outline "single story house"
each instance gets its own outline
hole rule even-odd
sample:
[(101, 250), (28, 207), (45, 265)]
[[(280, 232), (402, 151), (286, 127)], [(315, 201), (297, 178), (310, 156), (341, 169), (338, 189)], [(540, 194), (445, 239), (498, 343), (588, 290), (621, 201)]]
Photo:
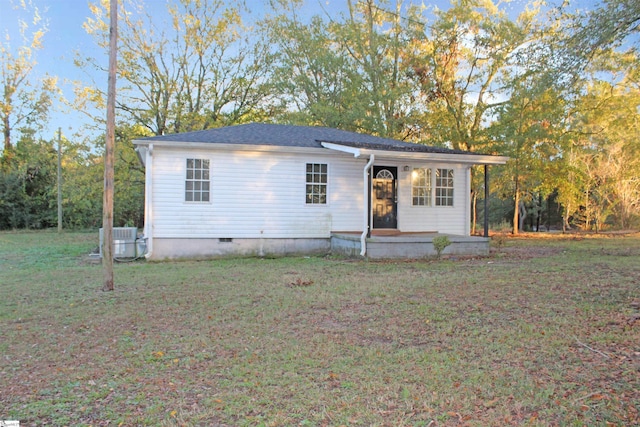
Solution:
[(435, 253), (430, 239), (439, 234), (447, 235), (452, 243), (446, 250), (450, 253), (488, 253), (488, 238), (470, 236), (470, 168), (474, 165), (492, 165), (506, 163), (506, 157), (486, 155), (405, 142), (331, 128), (254, 123), (186, 133), (143, 138), (133, 141), (146, 173), (144, 237), (147, 241), (147, 257), (151, 259), (205, 258), (229, 255), (268, 256), (338, 252), (351, 255), (373, 257), (419, 257)]

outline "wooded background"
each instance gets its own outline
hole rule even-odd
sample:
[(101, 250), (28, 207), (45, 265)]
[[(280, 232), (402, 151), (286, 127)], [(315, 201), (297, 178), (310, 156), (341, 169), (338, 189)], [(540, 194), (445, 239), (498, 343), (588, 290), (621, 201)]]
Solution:
[[(508, 156), (512, 159), (504, 167), (493, 167), (489, 218), (493, 228), (512, 231), (578, 228), (588, 230), (639, 228), (640, 224), (640, 64), (638, 60), (640, 3), (634, 0), (604, 0), (581, 10), (566, 2), (557, 5), (534, 1), (518, 12), (510, 4), (481, 0), (454, 0), (446, 10), (429, 9), (403, 1), (364, 0), (347, 2), (344, 11), (323, 11), (310, 19), (297, 14), (301, 1), (274, 0), (259, 19), (251, 18), (244, 3), (216, 0), (177, 0), (168, 6), (169, 23), (158, 22), (151, 5), (131, 0), (120, 0), (114, 225), (143, 225), (144, 173), (130, 142), (137, 137), (192, 131), (251, 122), (265, 122), (333, 127), (430, 145)], [(97, 228), (101, 225), (106, 87), (76, 81), (73, 99), (63, 99), (74, 115), (88, 123), (80, 133), (39, 137), (49, 123), (63, 76), (36, 77), (32, 70), (43, 50), (42, 40), (49, 36), (42, 17), (27, 4), (34, 19), (22, 24), (18, 39), (3, 38), (0, 46), (1, 78), (0, 121), (4, 136), (0, 165), (0, 229), (45, 228), (57, 226), (57, 152), (61, 145), (63, 222), (65, 228)], [(94, 4), (84, 26), (105, 55), (98, 58), (77, 51), (75, 66), (107, 75), (104, 59), (108, 54), (108, 3)], [(473, 169), (473, 205), (483, 206), (483, 169)], [(484, 212), (478, 207), (476, 220), (481, 225)]]

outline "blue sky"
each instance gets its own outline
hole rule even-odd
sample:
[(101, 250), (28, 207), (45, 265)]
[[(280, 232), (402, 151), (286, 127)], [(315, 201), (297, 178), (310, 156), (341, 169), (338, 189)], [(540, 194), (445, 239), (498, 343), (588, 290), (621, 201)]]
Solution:
[[(106, 87), (107, 77), (105, 73), (94, 72), (89, 74), (74, 65), (74, 57), (78, 51), (83, 56), (90, 56), (104, 61), (105, 69), (108, 62), (107, 53), (99, 48), (83, 28), (83, 24), (91, 14), (89, 6), (91, 0), (0, 0), (0, 35), (4, 41), (7, 34), (11, 36), (11, 44), (14, 49), (20, 45), (18, 35), (18, 22), (21, 18), (29, 24), (33, 17), (33, 10), (37, 8), (42, 18), (46, 21), (48, 30), (43, 39), (43, 48), (37, 52), (35, 57), (37, 64), (32, 74), (32, 78), (40, 78), (48, 74), (59, 78), (59, 85), (68, 101), (73, 99), (72, 81), (80, 81), (86, 84), (96, 84)], [(40, 135), (45, 139), (52, 139), (60, 126), (63, 134), (69, 138), (76, 132), (80, 131), (86, 118), (80, 113), (58, 111), (63, 107), (58, 106), (52, 115), (51, 124)], [(300, 11), (301, 15), (311, 15), (322, 12), (324, 7), (330, 14), (345, 7), (346, 0), (307, 0)], [(175, 2), (171, 0), (145, 0), (149, 10), (157, 11), (159, 18), (166, 13), (166, 4)], [(258, 17), (267, 2), (262, 0), (248, 0), (247, 3), (253, 14)], [(28, 3), (28, 12), (18, 7), (21, 1)], [(97, 4), (100, 0), (94, 0)]]
[[(107, 79), (106, 73), (95, 72), (91, 74), (79, 69), (73, 63), (76, 52), (103, 60), (106, 68), (108, 60), (106, 52), (96, 46), (92, 38), (86, 34), (82, 26), (90, 15), (89, 0), (22, 0), (29, 4), (31, 9), (37, 7), (48, 28), (43, 40), (43, 49), (36, 53), (37, 65), (33, 72), (32, 78), (42, 77), (47, 74), (57, 76), (64, 95), (68, 100), (72, 100), (72, 81), (81, 81), (88, 85), (95, 83), (105, 88)], [(18, 45), (17, 34), (17, 23), (19, 18), (30, 22), (34, 12), (25, 12), (15, 7), (21, 0), (0, 0), (0, 33), (4, 40), (6, 33), (12, 37), (12, 44), (14, 48)], [(81, 126), (86, 120), (83, 114), (71, 111), (61, 112), (59, 108), (54, 111), (50, 125), (41, 135), (43, 139), (52, 139), (60, 126), (63, 134), (69, 138), (76, 132), (81, 131)], [(346, 0), (306, 0), (299, 13), (303, 16), (308, 16), (326, 11), (333, 15), (345, 10)], [(267, 0), (246, 0), (255, 18), (259, 18)], [(152, 9), (160, 15), (167, 13), (165, 5), (174, 0), (145, 0), (146, 5), (158, 5)], [(438, 5), (442, 9), (447, 9), (449, 0), (423, 1), (428, 6)], [(513, 0), (509, 7), (516, 11), (520, 11), (527, 0)], [(594, 0), (583, 0), (576, 3), (592, 4)]]
[[(37, 79), (46, 75), (57, 76), (59, 85), (67, 99), (72, 99), (71, 81), (76, 80), (89, 81), (92, 77), (100, 80), (101, 76), (88, 76), (73, 64), (74, 56), (76, 51), (99, 57), (104, 55), (100, 49), (96, 47), (92, 39), (82, 30), (82, 24), (90, 14), (87, 0), (27, 0), (33, 6), (37, 8), (48, 29), (43, 38), (43, 48), (35, 53), (35, 59), (37, 63), (32, 73), (32, 77)], [(7, 33), (11, 36), (12, 50), (20, 45), (17, 20), (21, 19), (30, 24), (34, 14), (15, 7), (19, 0), (0, 0), (0, 30), (4, 39)], [(69, 135), (80, 130), (80, 124), (85, 118), (78, 115), (54, 111), (52, 117), (51, 125), (40, 135), (45, 139), (52, 139), (59, 126), (64, 135)], [(56, 110), (62, 108), (58, 106)]]

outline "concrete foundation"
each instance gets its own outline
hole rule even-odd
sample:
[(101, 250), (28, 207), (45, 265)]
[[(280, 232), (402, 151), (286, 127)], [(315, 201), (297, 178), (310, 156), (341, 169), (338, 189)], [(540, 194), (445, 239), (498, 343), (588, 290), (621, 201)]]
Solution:
[[(372, 259), (411, 259), (428, 257), (437, 255), (432, 239), (443, 234), (435, 233), (408, 233), (390, 236), (372, 236), (366, 239), (366, 257)], [(446, 235), (451, 243), (441, 254), (446, 255), (489, 255), (489, 238), (479, 237)], [(360, 235), (352, 234), (333, 234), (331, 240), (331, 252), (347, 256), (360, 256), (361, 248)]]
[[(177, 259), (201, 259), (240, 256), (241, 257), (277, 257), (295, 255), (325, 255), (330, 253), (350, 257), (360, 257), (361, 248), (360, 233), (335, 233), (328, 239), (237, 239), (233, 238), (223, 239), (153, 238), (153, 251), (148, 259), (154, 260)], [(433, 233), (407, 233), (390, 236), (372, 236), (366, 239), (366, 257), (372, 259), (412, 259), (428, 257), (437, 255), (432, 239), (441, 234)], [(451, 244), (444, 249), (443, 255), (489, 255), (489, 238), (447, 235)]]
[(275, 257), (306, 254), (311, 255), (323, 255), (330, 252), (330, 239), (237, 239), (233, 238), (223, 239), (154, 238), (152, 252), (148, 259), (153, 260), (176, 259), (203, 259), (238, 256), (243, 257)]

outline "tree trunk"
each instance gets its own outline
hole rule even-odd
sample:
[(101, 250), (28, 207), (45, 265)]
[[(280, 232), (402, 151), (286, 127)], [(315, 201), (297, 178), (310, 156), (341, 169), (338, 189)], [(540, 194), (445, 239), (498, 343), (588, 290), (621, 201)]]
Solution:
[(517, 177), (516, 178), (515, 183), (514, 208), (513, 223), (512, 234), (517, 235), (519, 230), (519, 215), (520, 195)]
[(61, 135), (61, 128), (58, 128), (57, 167), (57, 223), (58, 221), (57, 227), (58, 233), (62, 233), (62, 220), (63, 216), (62, 205), (62, 158)]
[(590, 224), (591, 220), (590, 217), (591, 209), (590, 204), (591, 206), (590, 199), (590, 190), (588, 187), (585, 191), (585, 217), (584, 221), (585, 221), (584, 225), (583, 230), (588, 231), (592, 228)]
[(543, 209), (543, 199), (542, 194), (539, 194), (538, 201), (538, 205), (536, 209), (536, 232), (540, 232), (540, 228), (541, 220)]
[(3, 120), (4, 132), (3, 130), (4, 138), (4, 146), (2, 154), (2, 162), (0, 162), (0, 166), (8, 167), (11, 161), (13, 155), (12, 151), (11, 136), (11, 131), (9, 117), (10, 116), (6, 115)]
[(472, 234), (476, 235), (477, 214), (477, 192), (473, 190), (472, 191), (471, 199), (472, 219), (472, 224), (471, 231), (472, 229)]
[(522, 231), (524, 230), (524, 223), (527, 216), (526, 206), (522, 200), (520, 200), (520, 203), (518, 207), (519, 211), (519, 230)]

